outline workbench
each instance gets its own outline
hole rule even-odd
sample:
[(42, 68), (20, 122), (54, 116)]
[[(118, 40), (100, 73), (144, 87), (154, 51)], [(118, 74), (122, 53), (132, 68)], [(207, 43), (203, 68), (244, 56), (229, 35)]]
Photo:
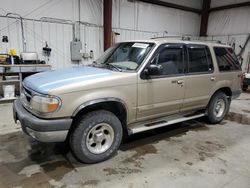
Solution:
[[(0, 64), (0, 103), (4, 103), (11, 102), (17, 98), (19, 96), (22, 89), (22, 82), (24, 78), (33, 74), (40, 72), (52, 70), (50, 65), (42, 64), (20, 64), (12, 65)], [(3, 95), (4, 91), (3, 90), (3, 85), (15, 85), (15, 96), (10, 98), (4, 98)]]

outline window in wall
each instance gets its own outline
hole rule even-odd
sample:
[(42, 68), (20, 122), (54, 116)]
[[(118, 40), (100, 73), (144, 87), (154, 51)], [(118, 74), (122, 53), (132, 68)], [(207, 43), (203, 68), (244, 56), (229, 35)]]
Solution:
[(218, 65), (220, 71), (229, 71), (240, 70), (241, 68), (241, 67), (234, 52), (232, 48), (216, 47), (214, 49), (215, 52)]
[[(188, 72), (191, 73), (195, 73), (210, 72), (213, 70), (213, 66), (212, 64), (210, 52), (208, 48), (206, 46), (202, 45), (187, 45), (188, 51)], [(209, 57), (210, 55), (210, 59)]]
[(156, 55), (152, 64), (155, 64), (162, 65), (162, 70), (159, 76), (162, 75), (171, 75), (182, 74), (183, 72), (183, 46), (181, 45), (167, 45), (162, 49), (161, 49), (159, 53)]

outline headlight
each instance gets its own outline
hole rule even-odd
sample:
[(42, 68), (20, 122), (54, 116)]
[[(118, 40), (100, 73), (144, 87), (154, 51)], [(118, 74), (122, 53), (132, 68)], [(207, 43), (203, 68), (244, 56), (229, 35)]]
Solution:
[(58, 109), (59, 109), (61, 102), (59, 98), (55, 97), (48, 97), (36, 95), (32, 97), (30, 102), (30, 106), (32, 109), (32, 110), (43, 113), (47, 113), (54, 112)]

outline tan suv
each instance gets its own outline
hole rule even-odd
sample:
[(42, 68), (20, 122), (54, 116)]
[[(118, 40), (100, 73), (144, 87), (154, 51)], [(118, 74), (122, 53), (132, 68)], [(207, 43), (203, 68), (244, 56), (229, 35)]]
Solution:
[(21, 97), (14, 102), (14, 119), (20, 121), (24, 132), (36, 139), (43, 142), (62, 142), (68, 140), (75, 156), (81, 161), (87, 163), (99, 162), (110, 158), (117, 150), (124, 136), (204, 116), (213, 124), (222, 121), (229, 108), (231, 100), (239, 96), (241, 92), (240, 82), (241, 72), (240, 66), (233, 51), (229, 46), (216, 43), (212, 43), (167, 39), (143, 41), (134, 41), (118, 43), (109, 49), (96, 61), (90, 66), (71, 68), (41, 73), (28, 77), (24, 80)]

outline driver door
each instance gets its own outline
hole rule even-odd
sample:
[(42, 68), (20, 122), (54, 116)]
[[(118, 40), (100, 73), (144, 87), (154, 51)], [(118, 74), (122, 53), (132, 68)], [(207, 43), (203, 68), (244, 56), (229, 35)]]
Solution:
[[(184, 60), (184, 48), (182, 44), (165, 44), (160, 46), (148, 64), (144, 69), (138, 79), (138, 95), (137, 118), (138, 121), (170, 115), (176, 113), (180, 111), (183, 103), (184, 95), (185, 82), (184, 67), (185, 67)], [(159, 72), (150, 74), (150, 65), (161, 67)], [(149, 71), (149, 76), (144, 74)]]

